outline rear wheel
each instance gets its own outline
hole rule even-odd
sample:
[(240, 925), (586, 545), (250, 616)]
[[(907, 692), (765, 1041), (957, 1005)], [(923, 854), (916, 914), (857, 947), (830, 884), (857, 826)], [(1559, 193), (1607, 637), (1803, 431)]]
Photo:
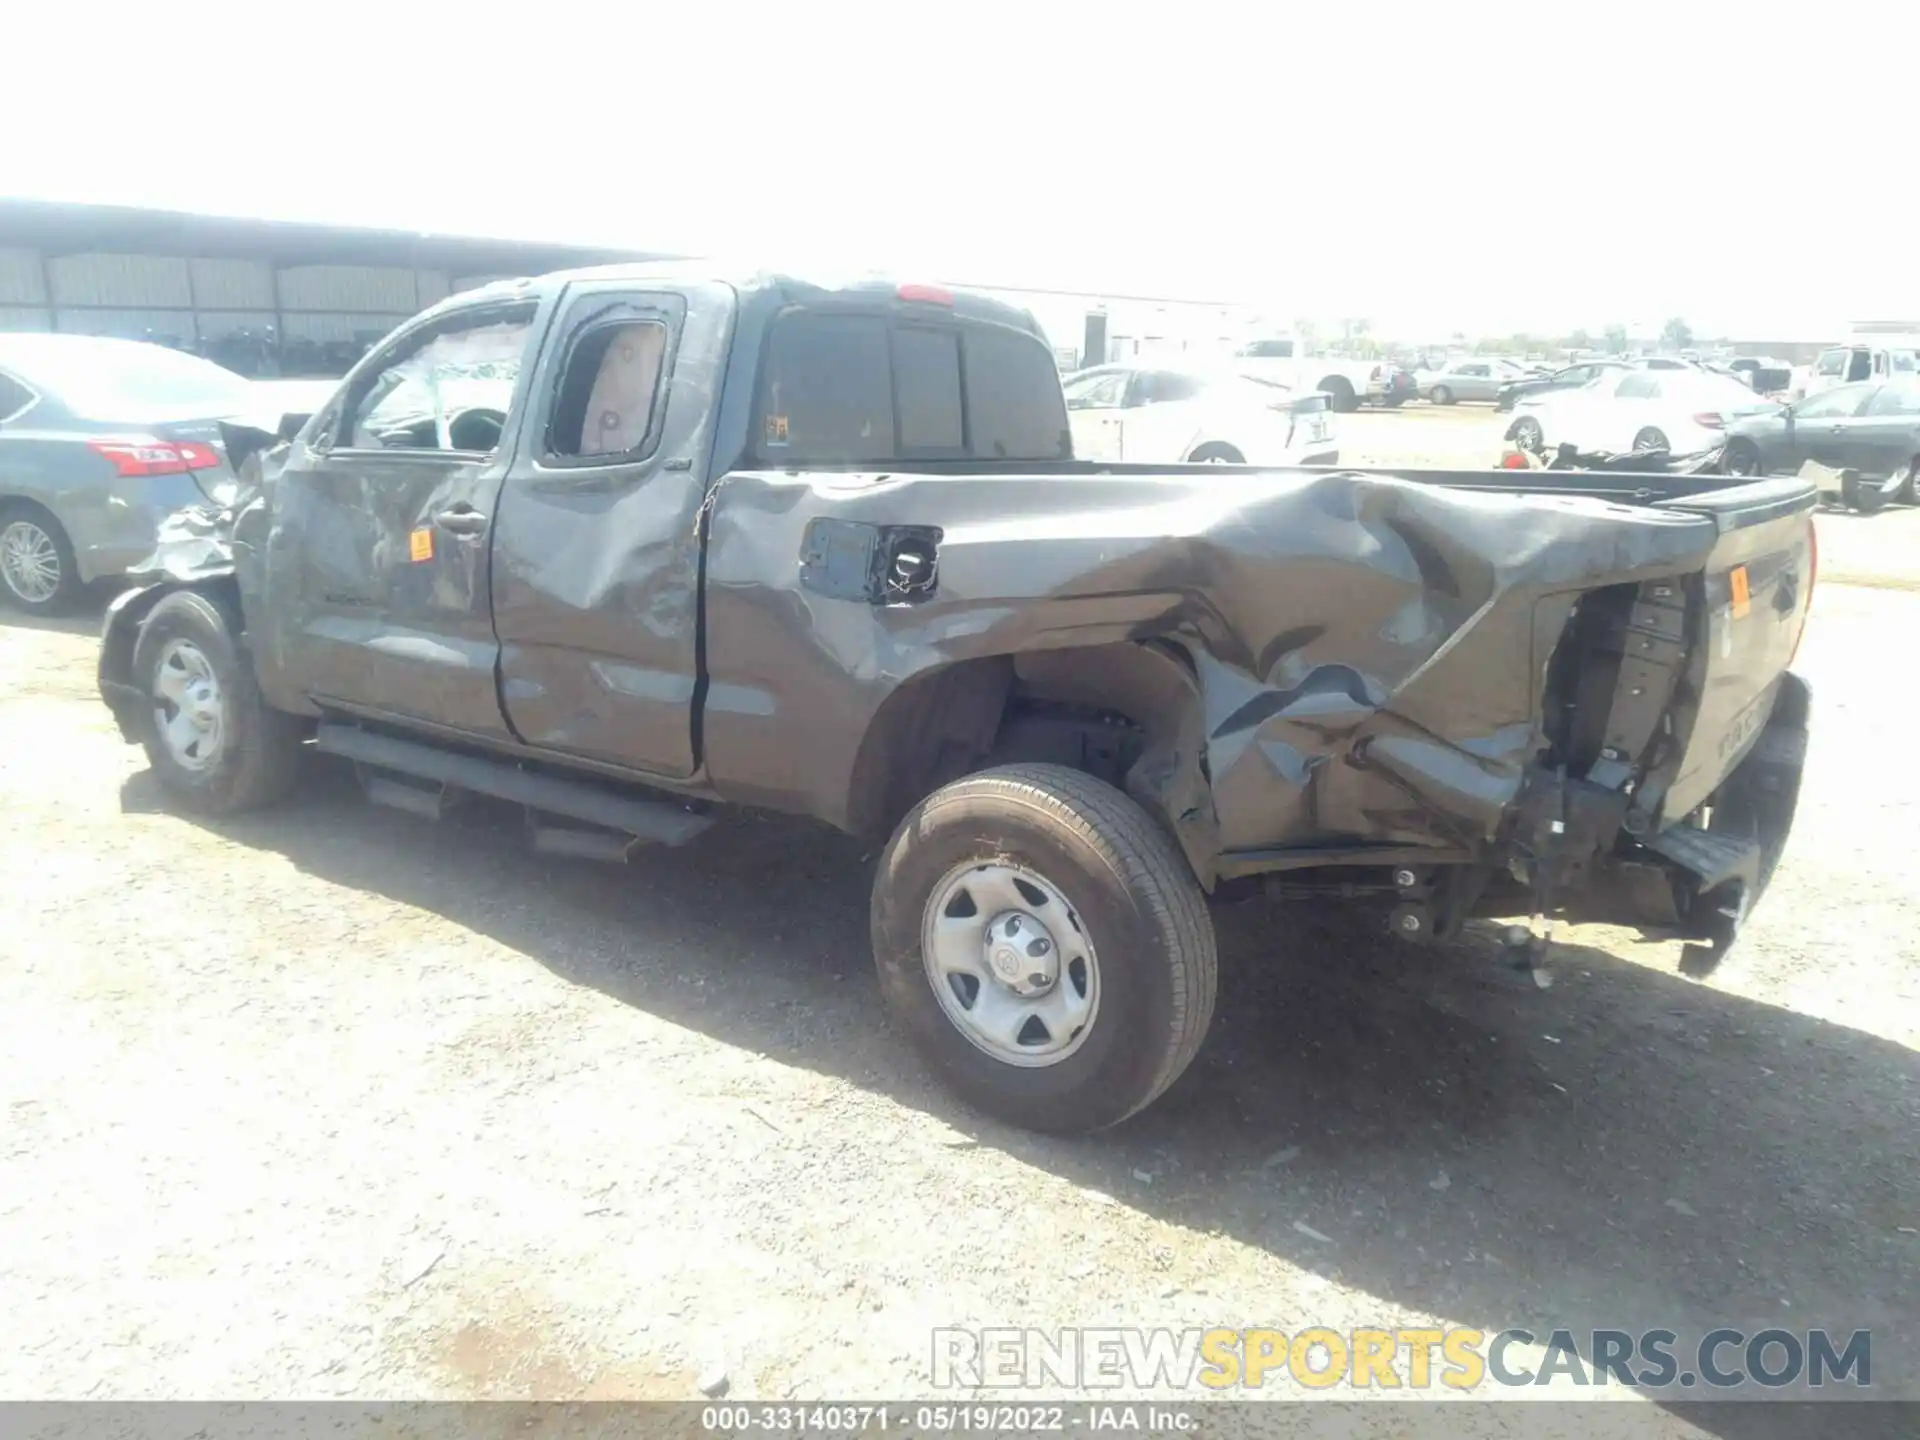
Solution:
[(1447, 405), (1453, 403), (1454, 398), (1450, 388), (1444, 385), (1435, 385), (1429, 392), (1430, 403), (1437, 405)]
[(1244, 456), (1234, 447), (1223, 443), (1210, 442), (1197, 448), (1189, 457), (1189, 463), (1245, 464)]
[(1730, 476), (1751, 477), (1760, 475), (1761, 466), (1758, 452), (1749, 442), (1737, 440), (1729, 443), (1723, 456), (1722, 465), (1724, 472)]
[(1322, 377), (1315, 388), (1329, 395), (1329, 407), (1337, 413), (1351, 413), (1358, 409), (1359, 399), (1351, 383), (1341, 375)]
[(1669, 452), (1671, 447), (1668, 438), (1665, 433), (1656, 427), (1645, 427), (1634, 436), (1632, 449), (1636, 453)]
[(282, 796), (293, 784), (302, 739), (300, 722), (265, 705), (226, 614), (207, 595), (183, 590), (161, 600), (143, 622), (134, 647), (131, 675), (150, 700), (144, 709), (142, 742), (155, 774), (168, 791), (206, 813), (231, 813), (260, 807)]
[(1059, 765), (1023, 764), (992, 769), (951, 783), (927, 798), (901, 823), (881, 858), (872, 893), (872, 937), (884, 1000), (925, 1058), (967, 1101), (1009, 1123), (1054, 1133), (1082, 1133), (1113, 1125), (1152, 1102), (1182, 1073), (1200, 1048), (1214, 1007), (1217, 967), (1214, 935), (1201, 891), (1177, 846), (1135, 802), (1105, 782)]
[(32, 614), (55, 614), (69, 607), (81, 589), (77, 564), (69, 541), (58, 521), (40, 507), (22, 502), (0, 505), (0, 587), (15, 606)]
[(1543, 432), (1538, 421), (1530, 417), (1523, 417), (1514, 423), (1509, 432), (1511, 440), (1522, 449), (1537, 453), (1543, 448)]

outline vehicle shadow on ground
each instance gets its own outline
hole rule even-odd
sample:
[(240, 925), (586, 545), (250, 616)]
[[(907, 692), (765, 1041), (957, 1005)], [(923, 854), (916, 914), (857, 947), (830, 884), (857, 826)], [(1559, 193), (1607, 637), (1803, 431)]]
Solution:
[[(1482, 1327), (1665, 1329), (1697, 1334), (1716, 1327), (1874, 1329), (1876, 1389), (1912, 1380), (1892, 1342), (1920, 1289), (1920, 1239), (1906, 1232), (1920, 1188), (1920, 1055), (1868, 1034), (1719, 991), (1588, 946), (1565, 945), (1547, 992), (1495, 964), (1492, 935), (1475, 933), (1445, 954), (1402, 946), (1377, 933), (1377, 919), (1259, 900), (1219, 910), (1223, 980), (1214, 1033), (1196, 1065), (1155, 1107), (1113, 1132), (1080, 1142), (1037, 1137), (975, 1116), (937, 1086), (885, 1018), (872, 976), (866, 914), (872, 863), (853, 840), (801, 821), (732, 812), (687, 848), (644, 850), (625, 868), (534, 856), (519, 842), (512, 813), (481, 807), (439, 825), (364, 805), (347, 769), (314, 756), (300, 798), (274, 813), (203, 824), (236, 842), (278, 852), (308, 874), (439, 914), (531, 957), (565, 979), (727, 1043), (843, 1079), (939, 1117), (973, 1138), (1175, 1225), (1224, 1235), (1406, 1308)], [(1691, 1420), (1727, 1438), (1780, 1434), (1761, 1407), (1737, 1404)], [(123, 788), (127, 810), (168, 808), (145, 771)], [(1274, 1315), (1275, 1326), (1312, 1324), (1312, 1315)]]
[(53, 615), (35, 615), (11, 608), (0, 602), (0, 631), (15, 629), (80, 636), (97, 637), (100, 633), (103, 621), (104, 603), (88, 599), (69, 612)]

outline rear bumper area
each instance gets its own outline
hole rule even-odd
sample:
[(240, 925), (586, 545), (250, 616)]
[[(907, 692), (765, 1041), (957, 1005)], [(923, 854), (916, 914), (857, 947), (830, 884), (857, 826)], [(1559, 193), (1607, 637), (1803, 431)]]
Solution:
[(1810, 689), (1792, 673), (1783, 676), (1767, 722), (1750, 749), (1699, 810), (1658, 833), (1636, 838), (1623, 833), (1620, 844), (1596, 863), (1586, 885), (1567, 896), (1566, 917), (1579, 922), (1614, 923), (1665, 932), (1691, 942), (1681, 968), (1691, 975), (1704, 975), (1720, 964), (1743, 922), (1767, 890), (1791, 833), (1802, 781), (1809, 731)]

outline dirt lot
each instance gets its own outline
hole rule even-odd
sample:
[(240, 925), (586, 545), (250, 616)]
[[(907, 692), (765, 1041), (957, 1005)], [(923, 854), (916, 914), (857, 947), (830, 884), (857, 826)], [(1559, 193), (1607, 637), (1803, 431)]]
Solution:
[[(1223, 991), (1215, 1035), (1193, 1070), (1147, 1115), (1096, 1141), (1052, 1142), (981, 1123), (932, 1086), (879, 1009), (866, 941), (867, 858), (851, 843), (803, 825), (743, 816), (622, 870), (530, 856), (508, 824), (430, 824), (360, 804), (344, 772), (317, 762), (297, 803), (270, 815), (214, 825), (173, 815), (92, 694), (93, 619), (45, 627), (0, 611), (0, 1035), (0, 1397), (689, 1396), (707, 1368), (724, 1365), (736, 1396), (923, 1395), (936, 1324), (1389, 1325), (1876, 1328), (1875, 1381), (1915, 1392), (1910, 1329), (1920, 1285), (1920, 904), (1904, 857), (1920, 825), (1909, 686), (1886, 683), (1920, 632), (1920, 510), (1823, 520), (1823, 586), (1800, 664), (1817, 691), (1816, 731), (1802, 815), (1783, 873), (1729, 966), (1705, 986), (1677, 977), (1674, 946), (1576, 931), (1547, 993), (1513, 982), (1482, 936), (1438, 956), (1390, 944), (1354, 916), (1256, 902), (1221, 913)], [(1498, 440), (1487, 411), (1348, 416), (1348, 459), (1472, 461)]]

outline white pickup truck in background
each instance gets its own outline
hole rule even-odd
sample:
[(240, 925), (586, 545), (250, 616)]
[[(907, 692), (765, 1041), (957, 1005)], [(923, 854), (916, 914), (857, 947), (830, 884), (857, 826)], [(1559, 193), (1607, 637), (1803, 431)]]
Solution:
[(1342, 413), (1354, 411), (1364, 402), (1395, 408), (1416, 395), (1416, 377), (1391, 362), (1313, 355), (1311, 344), (1291, 336), (1278, 336), (1253, 341), (1236, 350), (1231, 364), (1241, 373), (1269, 384), (1282, 385), (1299, 392), (1318, 391), (1329, 395), (1331, 408)]

